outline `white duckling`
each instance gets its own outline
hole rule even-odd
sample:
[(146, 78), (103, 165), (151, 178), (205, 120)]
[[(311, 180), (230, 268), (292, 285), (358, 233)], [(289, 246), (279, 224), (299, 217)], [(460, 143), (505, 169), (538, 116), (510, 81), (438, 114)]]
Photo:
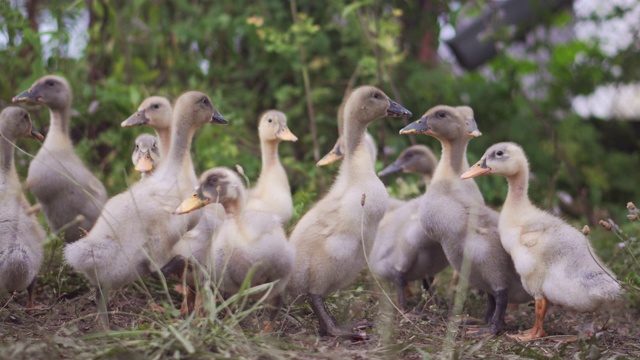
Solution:
[(160, 155), (156, 137), (150, 134), (140, 134), (135, 140), (135, 147), (131, 157), (136, 171), (140, 172), (143, 178), (152, 173), (155, 168), (159, 165)]
[(477, 163), (460, 177), (466, 179), (487, 174), (497, 174), (506, 177), (509, 188), (500, 216), (499, 225), (501, 242), (505, 249), (511, 256), (527, 292), (535, 298), (535, 320), (533, 328), (513, 337), (520, 340), (530, 340), (546, 336), (543, 323), (548, 304), (550, 302), (583, 312), (596, 310), (600, 305), (614, 300), (621, 293), (621, 286), (610, 270), (606, 268), (594, 253), (587, 238), (577, 229), (558, 218), (534, 206), (528, 198), (529, 165), (523, 149), (515, 143), (503, 142), (491, 146)]
[[(371, 269), (374, 274), (386, 280), (395, 282), (399, 306), (404, 310), (407, 310), (406, 288), (409, 281), (422, 280), (425, 290), (429, 289), (431, 278), (449, 265), (440, 243), (428, 240), (419, 220), (418, 212), (420, 201), (420, 197), (405, 202), (400, 206), (387, 212), (379, 224), (376, 238), (369, 256)], [(426, 184), (430, 181), (432, 174), (438, 163), (437, 158), (429, 148), (423, 145), (415, 145), (406, 149), (401, 153), (396, 161), (378, 173), (379, 177), (399, 172), (422, 174)]]
[(96, 221), (107, 198), (107, 193), (102, 183), (89, 171), (75, 152), (69, 134), (69, 124), (71, 111), (72, 95), (68, 82), (63, 77), (48, 75), (39, 79), (27, 90), (14, 97), (12, 102), (30, 102), (43, 104), (50, 109), (50, 125), (45, 142), (29, 166), (27, 181), (27, 188), (36, 198), (41, 207), (47, 222), (54, 232), (63, 231), (65, 242), (74, 242), (84, 234), (79, 228), (90, 230)]
[(36, 276), (43, 258), (43, 244), (45, 233), (33, 215), (27, 215), (29, 205), (21, 190), (21, 186), (14, 162), (14, 152), (16, 140), (21, 137), (33, 138), (43, 141), (43, 136), (33, 129), (30, 117), (26, 110), (16, 107), (6, 107), (0, 115), (0, 295), (8, 292), (28, 290), (29, 298), (26, 308), (34, 308)]
[(375, 173), (373, 160), (364, 140), (367, 125), (379, 117), (391, 117), (410, 116), (410, 112), (400, 105), (390, 99), (380, 90), (371, 86), (363, 86), (354, 90), (349, 96), (344, 109), (345, 121), (343, 138), (345, 147), (344, 158), (335, 182), (327, 194), (300, 219), (290, 237), (290, 241), (295, 245), (297, 253), (296, 262), (289, 284), (289, 291), (295, 297), (302, 295), (306, 297), (319, 321), (319, 335), (354, 337), (360, 339), (367, 336), (361, 332), (354, 333), (351, 329), (344, 330), (338, 327), (324, 305), (324, 300), (326, 296), (348, 285), (355, 279), (365, 262), (364, 252), (369, 250), (374, 240), (378, 224), (386, 211), (388, 197), (386, 189)]
[(277, 281), (267, 297), (275, 300), (275, 310), (271, 315), (270, 321), (273, 321), (281, 304), (280, 295), (286, 285), (295, 261), (295, 248), (287, 239), (279, 217), (269, 212), (247, 210), (248, 193), (237, 173), (227, 168), (219, 167), (208, 170), (201, 175), (196, 192), (182, 203), (175, 212), (179, 214), (189, 212), (209, 204), (219, 203), (225, 208), (226, 218), (220, 227), (216, 229), (214, 236), (207, 249), (208, 257), (206, 263), (213, 283), (218, 285), (220, 290), (228, 294), (237, 293), (249, 273), (254, 269), (252, 285)]
[(439, 105), (430, 109), (418, 120), (399, 130), (401, 134), (421, 133), (433, 136), (441, 142), (442, 148), (441, 158), (435, 171), (430, 185), (421, 199), (419, 209), (420, 222), (426, 233), (425, 239), (434, 240), (440, 243), (450, 264), (463, 276), (461, 269), (465, 258), (469, 261), (468, 281), (471, 285), (487, 292), (488, 304), (484, 320), (491, 326), (477, 331), (477, 335), (497, 334), (502, 330), (507, 303), (522, 303), (532, 299), (524, 289), (510, 257), (501, 244), (498, 228), (499, 214), (485, 205), (482, 195), (476, 183), (461, 180), (460, 176), (468, 167), (466, 148), (470, 139), (481, 135), (476, 124), (472, 109), (466, 106), (454, 107)]
[(199, 211), (186, 216), (177, 216), (172, 212), (191, 192), (194, 174), (193, 165), (189, 153), (193, 136), (198, 128), (207, 123), (227, 124), (227, 120), (215, 109), (207, 95), (196, 91), (185, 92), (177, 99), (173, 116), (171, 143), (168, 154), (154, 174), (135, 184), (129, 189), (109, 200), (94, 228), (82, 239), (65, 247), (64, 256), (67, 263), (77, 271), (83, 273), (97, 289), (96, 296), (103, 326), (109, 323), (106, 310), (109, 289), (123, 286), (163, 267), (172, 267), (173, 247), (184, 234), (198, 223), (201, 215)]
[(281, 141), (297, 141), (297, 137), (290, 131), (287, 125), (287, 117), (283, 112), (275, 110), (269, 110), (261, 115), (258, 128), (262, 158), (262, 167), (260, 175), (254, 187), (250, 190), (247, 210), (254, 211), (264, 211), (274, 214), (279, 217), (283, 225), (287, 225), (293, 214), (293, 204), (291, 191), (286, 172), (279, 159), (278, 152), (278, 146)]

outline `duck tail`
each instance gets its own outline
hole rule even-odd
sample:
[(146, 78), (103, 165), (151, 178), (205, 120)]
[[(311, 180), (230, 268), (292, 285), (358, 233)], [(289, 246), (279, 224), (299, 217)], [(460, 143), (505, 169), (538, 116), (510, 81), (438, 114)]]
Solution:
[(611, 273), (600, 270), (589, 273), (585, 276), (583, 280), (584, 281), (583, 285), (589, 289), (589, 294), (594, 298), (600, 299), (605, 302), (614, 301), (621, 293), (622, 289), (619, 281)]
[(64, 247), (63, 254), (65, 262), (76, 271), (86, 274), (88, 269), (93, 269), (94, 265), (94, 257), (92, 248), (87, 241), (81, 240), (68, 244)]
[(0, 273), (4, 283), (2, 287), (9, 291), (13, 291), (24, 290), (36, 275), (39, 266), (30, 266), (33, 265), (39, 265), (40, 261), (36, 261), (28, 249), (20, 245), (16, 246), (11, 246), (0, 252)]

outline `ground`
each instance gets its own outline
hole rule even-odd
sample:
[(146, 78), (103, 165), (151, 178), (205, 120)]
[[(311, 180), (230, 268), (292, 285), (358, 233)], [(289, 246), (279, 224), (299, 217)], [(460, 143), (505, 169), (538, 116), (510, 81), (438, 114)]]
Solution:
[[(448, 284), (449, 270), (438, 277), (434, 295), (423, 294), (419, 305), (423, 314), (405, 317), (392, 307), (382, 289), (375, 285), (371, 276), (365, 270), (353, 286), (332, 296), (327, 304), (339, 322), (364, 319), (372, 320), (376, 326), (368, 332), (370, 340), (361, 342), (317, 336), (315, 317), (306, 304), (288, 305), (278, 318), (274, 331), (268, 334), (259, 334), (266, 318), (261, 310), (240, 311), (236, 305), (228, 306), (209, 304), (215, 314), (198, 318), (183, 318), (175, 308), (180, 307), (181, 295), (171, 289), (168, 296), (162, 282), (150, 278), (112, 293), (111, 308), (117, 312), (112, 319), (112, 332), (102, 332), (95, 319), (94, 292), (85, 280), (59, 264), (59, 247), (52, 247), (39, 277), (37, 303), (39, 309), (28, 311), (24, 309), (26, 293), (16, 293), (11, 298), (2, 300), (0, 311), (0, 359), (109, 358), (127, 359), (182, 358), (349, 358), (353, 359), (454, 357), (459, 358), (593, 358), (640, 357), (640, 330), (637, 325), (640, 315), (625, 297), (593, 314), (580, 314), (557, 307), (550, 307), (545, 327), (551, 338), (521, 344), (503, 335), (481, 339), (466, 338), (464, 329), (448, 321), (453, 304), (453, 291)], [(506, 332), (511, 333), (531, 327), (533, 320), (532, 303), (509, 308), (506, 318)], [(463, 314), (480, 317), (485, 302), (483, 297), (471, 291), (464, 302)], [(580, 335), (580, 341), (564, 342), (559, 335)], [(169, 311), (161, 312), (151, 310), (152, 303), (163, 307)], [(388, 285), (382, 285), (388, 294), (394, 293)], [(170, 281), (167, 286), (170, 290), (176, 283)], [(416, 283), (414, 292), (421, 292)]]

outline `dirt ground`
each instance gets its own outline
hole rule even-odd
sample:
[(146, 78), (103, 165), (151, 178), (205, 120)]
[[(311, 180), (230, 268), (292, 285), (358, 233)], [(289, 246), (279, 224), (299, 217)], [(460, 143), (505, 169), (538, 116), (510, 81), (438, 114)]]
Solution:
[[(327, 305), (339, 321), (367, 319), (375, 323), (374, 328), (367, 331), (370, 336), (368, 341), (355, 342), (343, 339), (319, 338), (316, 331), (317, 321), (307, 305), (288, 306), (280, 315), (274, 331), (268, 335), (258, 334), (264, 317), (254, 313), (240, 325), (242, 333), (248, 334), (245, 340), (219, 339), (212, 337), (191, 339), (203, 346), (195, 354), (177, 351), (182, 357), (205, 358), (215, 357), (282, 358), (416, 358), (445, 357), (468, 358), (472, 357), (507, 358), (640, 358), (640, 315), (625, 298), (592, 314), (582, 314), (551, 306), (544, 325), (551, 338), (525, 343), (517, 342), (503, 335), (480, 339), (464, 337), (464, 329), (448, 326), (452, 297), (447, 285), (447, 274), (442, 275), (433, 295), (423, 294), (419, 306), (423, 314), (404, 317), (393, 309), (379, 288), (374, 289), (369, 275), (364, 273), (354, 286), (331, 297)], [(137, 283), (111, 293), (112, 325), (118, 340), (107, 344), (96, 334), (102, 334), (95, 317), (94, 292), (82, 278), (50, 262), (37, 288), (37, 310), (25, 311), (26, 293), (20, 293), (2, 301), (0, 311), (0, 359), (113, 358), (147, 358), (155, 345), (145, 333), (144, 329), (154, 329), (154, 322), (166, 322), (167, 315), (150, 310), (151, 303), (180, 305), (181, 295), (172, 290), (168, 297), (159, 281), (148, 279), (144, 285)], [(505, 331), (511, 333), (531, 327), (533, 320), (532, 303), (508, 308)], [(472, 292), (465, 303), (464, 311), (472, 316), (481, 317), (485, 300)], [(565, 343), (560, 335), (580, 335), (580, 340)], [(181, 320), (174, 310), (172, 323), (179, 325)], [(165, 354), (159, 357), (175, 357), (175, 352)], [(421, 292), (416, 284), (414, 291)]]

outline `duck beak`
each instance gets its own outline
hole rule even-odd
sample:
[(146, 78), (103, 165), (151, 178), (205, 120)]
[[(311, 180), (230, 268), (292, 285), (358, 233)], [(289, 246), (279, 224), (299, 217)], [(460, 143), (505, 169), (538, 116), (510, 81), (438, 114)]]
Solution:
[(183, 214), (191, 212), (201, 208), (205, 206), (210, 203), (210, 199), (203, 195), (200, 188), (198, 188), (191, 197), (184, 200), (181, 204), (174, 212), (176, 214)]
[(467, 171), (461, 175), (461, 179), (467, 179), (491, 173), (491, 168), (486, 165), (486, 160), (482, 159), (474, 165)]
[(135, 167), (135, 170), (142, 173), (147, 173), (152, 171), (153, 169), (153, 164), (151, 158), (149, 154), (146, 154), (146, 155), (139, 157)]
[(325, 155), (322, 159), (319, 160), (316, 164), (317, 167), (322, 167), (340, 160), (344, 157), (343, 151), (342, 153), (341, 148), (339, 140), (338, 140), (331, 151)]
[(377, 176), (382, 177), (392, 174), (398, 173), (403, 171), (402, 165), (397, 162), (394, 162), (379, 172)]
[(139, 110), (124, 121), (121, 123), (121, 127), (128, 127), (132, 126), (148, 124), (150, 120), (149, 119), (145, 114), (145, 110)]
[(474, 130), (466, 134), (470, 137), (477, 137), (482, 136), (482, 133), (478, 130)]
[(389, 100), (389, 107), (387, 110), (387, 116), (390, 117), (408, 117), (412, 116), (412, 113), (401, 105), (396, 102), (392, 100)]
[(39, 132), (32, 128), (30, 132), (30, 137), (35, 139), (41, 142), (43, 142), (45, 139), (45, 137)]
[(399, 134), (403, 135), (416, 134), (433, 134), (433, 132), (427, 124), (427, 118), (423, 117), (406, 126), (399, 131)]
[(282, 127), (277, 131), (276, 136), (277, 138), (283, 141), (289, 141), (296, 142), (298, 139), (290, 130), (287, 126), (283, 126), (285, 127)]
[(210, 121), (211, 123), (215, 123), (224, 125), (228, 124), (228, 120), (220, 113), (216, 110), (214, 110), (214, 112)]
[(12, 100), (13, 103), (28, 102), (41, 102), (42, 99), (37, 92), (33, 88), (29, 88), (31, 89), (26, 90), (19, 94), (13, 97)]

